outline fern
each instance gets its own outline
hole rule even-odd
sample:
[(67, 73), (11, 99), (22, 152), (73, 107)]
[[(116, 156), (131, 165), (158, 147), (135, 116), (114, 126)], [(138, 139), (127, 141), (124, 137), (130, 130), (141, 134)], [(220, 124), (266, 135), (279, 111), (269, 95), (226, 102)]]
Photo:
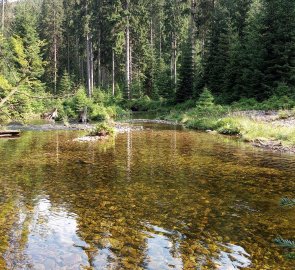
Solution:
[(287, 260), (288, 259), (295, 260), (295, 253), (293, 252), (286, 255)]
[(280, 203), (281, 206), (288, 207), (294, 207), (295, 205), (295, 199), (283, 198)]
[(284, 248), (288, 248), (295, 249), (295, 241), (290, 240), (281, 238), (280, 236), (278, 239), (277, 237), (274, 241), (277, 245), (282, 247)]

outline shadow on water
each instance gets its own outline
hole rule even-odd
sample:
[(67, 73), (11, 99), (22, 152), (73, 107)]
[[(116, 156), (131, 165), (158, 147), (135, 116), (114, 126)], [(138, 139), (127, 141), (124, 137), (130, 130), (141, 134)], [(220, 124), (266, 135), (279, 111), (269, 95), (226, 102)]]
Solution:
[(260, 151), (236, 141), (217, 136), (178, 129), (173, 127), (163, 127), (146, 124), (144, 130), (120, 134), (114, 139), (99, 142), (83, 143), (72, 141), (83, 133), (75, 131), (27, 132), (17, 141), (0, 140), (0, 269), (84, 269), (175, 269), (293, 269), (294, 263), (283, 258), (282, 251), (271, 242), (278, 235), (288, 238), (294, 237), (295, 216), (291, 209), (281, 209), (277, 202), (283, 196), (294, 196), (295, 156)]

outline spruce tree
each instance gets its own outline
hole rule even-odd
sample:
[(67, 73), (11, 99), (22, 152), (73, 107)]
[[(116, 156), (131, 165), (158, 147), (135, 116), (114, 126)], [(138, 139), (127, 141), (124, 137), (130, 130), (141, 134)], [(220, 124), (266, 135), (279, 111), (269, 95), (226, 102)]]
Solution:
[(264, 50), (262, 70), (263, 73), (262, 98), (266, 98), (275, 93), (275, 89), (280, 83), (284, 83), (293, 88), (295, 84), (295, 5), (295, 1), (285, 0), (278, 1), (276, 0), (263, 0), (263, 12), (262, 19), (263, 27), (261, 30), (261, 42), (263, 45)]
[(189, 37), (186, 43), (183, 48), (182, 52), (181, 61), (181, 67), (179, 71), (179, 80), (175, 98), (176, 102), (180, 103), (192, 98), (194, 94), (194, 68), (193, 64), (192, 45), (191, 38)]

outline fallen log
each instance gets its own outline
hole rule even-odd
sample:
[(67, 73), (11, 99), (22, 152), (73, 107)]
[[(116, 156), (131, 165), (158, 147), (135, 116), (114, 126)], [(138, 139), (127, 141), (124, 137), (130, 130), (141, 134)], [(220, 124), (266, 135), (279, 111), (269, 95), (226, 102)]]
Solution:
[(6, 137), (15, 137), (20, 136), (20, 131), (16, 130), (0, 130), (0, 136), (1, 138)]

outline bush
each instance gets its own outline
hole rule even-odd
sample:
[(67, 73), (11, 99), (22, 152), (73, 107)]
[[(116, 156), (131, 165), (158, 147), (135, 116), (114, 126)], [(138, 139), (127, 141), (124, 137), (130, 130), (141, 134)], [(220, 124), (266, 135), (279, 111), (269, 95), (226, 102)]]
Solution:
[(241, 130), (242, 128), (238, 120), (233, 118), (225, 118), (218, 120), (215, 127), (218, 132), (218, 133), (226, 135), (239, 135), (241, 134)]
[(131, 100), (126, 103), (127, 108), (131, 109), (133, 111), (145, 111), (160, 110), (163, 105), (165, 104), (165, 100), (162, 99), (158, 100), (152, 100), (146, 95), (138, 99)]
[(239, 110), (245, 110), (258, 109), (260, 105), (256, 99), (252, 98), (246, 99), (248, 98), (243, 98), (236, 102), (232, 103), (231, 107), (234, 109)]
[(109, 124), (105, 122), (104, 122), (97, 124), (94, 128), (89, 134), (91, 136), (113, 136), (115, 133), (115, 129)]
[(294, 107), (295, 105), (295, 100), (285, 95), (286, 96), (273, 96), (269, 99), (261, 103), (260, 109), (267, 110), (274, 110), (285, 109), (290, 109)]
[(205, 117), (207, 118), (201, 118), (188, 120), (186, 123), (186, 127), (199, 130), (214, 130), (216, 126), (217, 120), (216, 118), (209, 118)]

